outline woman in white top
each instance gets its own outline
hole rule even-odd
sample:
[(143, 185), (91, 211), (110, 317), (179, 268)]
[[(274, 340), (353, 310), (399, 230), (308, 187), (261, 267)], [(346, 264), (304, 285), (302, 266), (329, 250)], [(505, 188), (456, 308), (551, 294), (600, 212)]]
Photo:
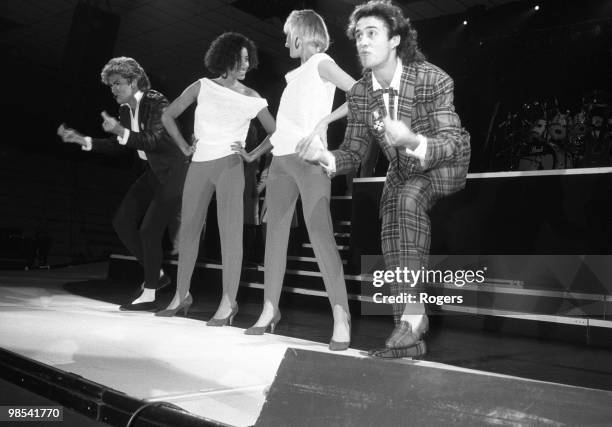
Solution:
[[(346, 92), (356, 82), (336, 64), (325, 52), (329, 45), (329, 36), (323, 19), (312, 10), (292, 11), (285, 24), (286, 42), (290, 57), (301, 59), (301, 65), (286, 75), (287, 85), (282, 95), (277, 116), (277, 130), (265, 144), (273, 146), (273, 158), (267, 182), (266, 201), (268, 218), (267, 227), (264, 277), (265, 283), (263, 311), (255, 325), (247, 330), (246, 334), (262, 334), (269, 326), (272, 331), (280, 319), (278, 303), (286, 267), (286, 258), (290, 225), (298, 195), (301, 196), (305, 222), (332, 308), (334, 327), (329, 349), (340, 350), (347, 349), (350, 341), (350, 320), (343, 268), (334, 237), (330, 212), (331, 180), (319, 165), (303, 162), (294, 151), (298, 142), (313, 132), (319, 133), (324, 141), (328, 124), (348, 114), (346, 103), (331, 114), (334, 94), (336, 87)], [(248, 160), (253, 160), (259, 153), (246, 153), (239, 147), (234, 148)]]
[[(266, 101), (256, 92), (241, 83), (248, 71), (258, 65), (255, 44), (240, 33), (224, 33), (212, 42), (205, 56), (205, 65), (211, 72), (220, 74), (216, 79), (202, 78), (189, 86), (165, 111), (162, 118), (165, 127), (182, 151), (193, 155), (184, 186), (179, 243), (179, 259), (176, 294), (167, 309), (155, 314), (161, 316), (171, 316), (181, 309), (186, 313), (193, 300), (189, 292), (191, 279), (198, 252), (200, 236), (204, 227), (208, 208), (212, 195), (216, 191), (217, 211), (222, 253), (223, 295), (219, 308), (206, 325), (219, 326), (231, 324), (237, 312), (236, 296), (241, 272), (243, 248), (242, 240), (244, 178), (242, 158), (232, 150), (233, 142), (243, 146), (251, 119), (257, 117), (269, 135), (275, 130), (275, 122), (268, 110)], [(178, 129), (175, 119), (193, 102), (197, 102), (194, 121), (195, 147), (189, 146)]]

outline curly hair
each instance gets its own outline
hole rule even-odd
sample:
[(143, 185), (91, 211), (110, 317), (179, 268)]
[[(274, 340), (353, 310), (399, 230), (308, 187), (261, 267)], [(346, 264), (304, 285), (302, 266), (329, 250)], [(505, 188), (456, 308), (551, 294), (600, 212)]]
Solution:
[(103, 68), (101, 72), (101, 80), (105, 85), (109, 85), (109, 79), (112, 74), (117, 74), (131, 82), (136, 79), (138, 89), (144, 91), (150, 89), (151, 85), (147, 74), (137, 61), (129, 57), (115, 57), (110, 60)]
[(417, 32), (412, 26), (408, 18), (405, 18), (401, 9), (387, 0), (372, 0), (356, 7), (349, 18), (349, 24), (346, 32), (349, 39), (354, 40), (356, 25), (359, 20), (365, 17), (375, 17), (381, 19), (385, 24), (388, 30), (388, 37), (390, 38), (396, 35), (400, 35), (400, 43), (396, 49), (397, 54), (404, 64), (408, 64), (412, 62), (421, 62), (426, 60), (425, 55), (419, 50), (417, 39)]
[(330, 39), (326, 25), (322, 17), (314, 11), (310, 9), (295, 10), (290, 13), (284, 25), (283, 32), (293, 37), (298, 36), (302, 39), (304, 43), (311, 43), (317, 48), (319, 52), (323, 52), (327, 51), (330, 43)]
[(205, 55), (204, 63), (207, 69), (211, 72), (217, 74), (222, 75), (235, 68), (240, 64), (241, 58), (241, 51), (243, 47), (247, 49), (249, 61), (249, 65), (248, 70), (256, 68), (258, 63), (257, 49), (253, 41), (241, 34), (236, 32), (225, 32), (219, 36), (212, 42)]

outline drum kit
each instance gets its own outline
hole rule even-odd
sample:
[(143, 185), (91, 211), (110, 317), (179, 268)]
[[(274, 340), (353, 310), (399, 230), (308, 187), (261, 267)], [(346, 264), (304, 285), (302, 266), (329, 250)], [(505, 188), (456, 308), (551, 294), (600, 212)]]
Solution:
[[(608, 96), (604, 91), (590, 91), (583, 96), (581, 106), (573, 110), (561, 107), (557, 100), (543, 101), (539, 100), (523, 104), (519, 112), (510, 112), (503, 122), (497, 126), (499, 131), (496, 144), (500, 148), (496, 154), (496, 159), (502, 162), (505, 169), (521, 171), (559, 169), (610, 165), (610, 148), (612, 148), (612, 116), (607, 102)], [(597, 136), (598, 143), (594, 144), (593, 135)], [(592, 149), (597, 144), (597, 150)], [(499, 135), (502, 140), (499, 144)]]

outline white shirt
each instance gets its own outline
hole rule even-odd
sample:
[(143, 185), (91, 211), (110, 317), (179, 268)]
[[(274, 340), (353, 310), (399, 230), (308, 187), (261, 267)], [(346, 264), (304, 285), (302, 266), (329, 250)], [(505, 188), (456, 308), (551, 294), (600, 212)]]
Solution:
[[(130, 112), (131, 122), (131, 130), (137, 133), (139, 132), (138, 120), (139, 114), (139, 108), (140, 102), (144, 94), (142, 91), (138, 91), (134, 96), (136, 100), (136, 108), (133, 112), (129, 104), (123, 104), (128, 106)], [(126, 129), (124, 131), (123, 137), (117, 137), (119, 144), (126, 145), (130, 134), (130, 130)], [(145, 152), (141, 150), (137, 150), (138, 154), (140, 158), (146, 161), (147, 159)]]
[[(415, 150), (412, 150), (406, 146), (406, 153), (419, 159), (422, 167), (425, 167), (425, 158), (427, 146), (427, 138), (421, 135), (416, 136), (420, 139), (419, 144)], [(403, 69), (401, 60), (397, 57), (397, 63), (395, 71), (391, 81), (389, 87), (394, 89), (398, 94), (400, 89), (401, 76)], [(398, 109), (399, 105), (399, 96), (395, 96), (394, 101), (394, 117), (389, 117), (394, 120), (397, 120)], [(377, 90), (383, 89), (372, 72), (372, 87), (374, 91)], [(383, 100), (388, 113), (389, 111), (389, 93), (383, 93)]]
[(196, 149), (192, 158), (192, 162), (198, 162), (214, 160), (234, 154), (231, 148), (232, 143), (239, 141), (244, 146), (250, 122), (262, 109), (266, 108), (268, 104), (266, 99), (245, 95), (223, 86), (207, 78), (202, 78), (200, 82), (200, 87), (194, 121), (194, 133), (197, 140)]
[(312, 132), (318, 122), (331, 112), (336, 85), (325, 80), (320, 76), (318, 67), (321, 62), (327, 60), (334, 61), (331, 57), (324, 53), (316, 53), (298, 67), (285, 75), (287, 85), (282, 94), (276, 120), (276, 130), (269, 139), (273, 147), (272, 154), (276, 156), (293, 154), (298, 143)]

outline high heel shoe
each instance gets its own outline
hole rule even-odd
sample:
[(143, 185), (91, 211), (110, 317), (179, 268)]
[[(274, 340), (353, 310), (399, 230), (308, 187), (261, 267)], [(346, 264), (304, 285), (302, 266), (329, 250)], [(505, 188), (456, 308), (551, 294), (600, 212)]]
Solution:
[(162, 317), (170, 317), (174, 316), (181, 310), (183, 310), (183, 316), (187, 316), (189, 310), (193, 302), (192, 296), (189, 293), (186, 298), (182, 301), (179, 304), (176, 308), (172, 309), (167, 309), (161, 310), (155, 313), (155, 316)]
[(253, 326), (245, 330), (245, 335), (263, 335), (269, 326), (270, 328), (270, 332), (273, 333), (277, 325), (281, 318), (280, 311), (276, 310), (274, 314), (272, 319), (267, 325), (259, 327)]
[(227, 325), (231, 326), (233, 324), (233, 320), (236, 315), (238, 311), (238, 305), (236, 304), (231, 307), (231, 311), (229, 315), (227, 317), (220, 319), (211, 318), (207, 323), (207, 326), (219, 327)]
[[(350, 340), (345, 342), (336, 341), (332, 339), (329, 344), (329, 350), (334, 351), (343, 351), (348, 349), (350, 344)], [(351, 322), (350, 315), (348, 319), (349, 331), (349, 335), (350, 337)]]

